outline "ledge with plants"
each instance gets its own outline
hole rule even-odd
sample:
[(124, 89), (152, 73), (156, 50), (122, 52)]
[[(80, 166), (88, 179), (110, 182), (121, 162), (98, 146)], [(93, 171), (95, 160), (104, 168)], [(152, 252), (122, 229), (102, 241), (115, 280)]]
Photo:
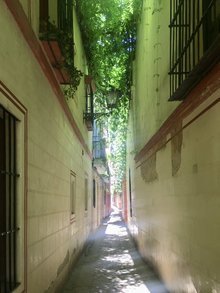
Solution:
[(56, 27), (56, 25), (48, 21), (42, 21), (40, 24), (40, 39), (56, 74), (57, 78), (60, 83), (64, 85), (63, 89), (66, 99), (73, 98), (76, 91), (80, 83), (83, 74), (74, 64), (74, 47), (73, 36), (72, 32), (66, 32)]

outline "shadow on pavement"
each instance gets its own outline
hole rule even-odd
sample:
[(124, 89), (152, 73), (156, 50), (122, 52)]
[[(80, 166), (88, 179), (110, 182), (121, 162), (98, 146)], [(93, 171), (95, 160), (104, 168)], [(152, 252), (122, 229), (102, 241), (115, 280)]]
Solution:
[(135, 292), (146, 293), (166, 293), (168, 292), (150, 265), (143, 261), (134, 244), (123, 221), (119, 212), (114, 210), (109, 219), (105, 219), (103, 223), (97, 231), (96, 233), (90, 236), (85, 250), (79, 261), (76, 265), (62, 293), (72, 292), (77, 293), (92, 293), (101, 292), (106, 293), (110, 292), (123, 293), (131, 293)]

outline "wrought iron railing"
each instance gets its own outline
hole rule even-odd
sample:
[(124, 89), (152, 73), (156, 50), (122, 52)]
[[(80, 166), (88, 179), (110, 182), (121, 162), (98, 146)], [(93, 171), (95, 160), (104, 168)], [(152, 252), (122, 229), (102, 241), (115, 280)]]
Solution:
[(86, 105), (85, 118), (93, 120), (94, 110), (94, 95), (91, 83), (86, 85)]
[(73, 0), (57, 0), (57, 19), (53, 19), (52, 15), (50, 15), (50, 8), (48, 0), (40, 0), (40, 33), (49, 33), (53, 32), (53, 26), (56, 26), (57, 29), (70, 34), (73, 35)]
[(105, 138), (103, 138), (101, 134), (100, 127), (97, 126), (95, 122), (94, 124), (93, 131), (93, 140), (92, 138), (93, 144), (93, 156), (94, 160), (99, 159), (97, 160), (101, 159), (104, 163), (106, 160), (106, 151), (105, 146), (106, 148), (106, 143)]
[[(220, 25), (219, 17), (220, 15), (220, 0), (170, 0), (170, 82), (170, 100), (182, 100), (199, 79), (202, 73), (210, 67), (218, 58), (217, 50), (213, 50), (213, 54), (210, 54), (210, 49), (216, 41), (218, 37)], [(207, 55), (207, 63), (202, 59)], [(202, 67), (200, 69), (200, 63)]]
[(93, 135), (93, 158), (96, 159), (100, 159), (106, 161), (106, 154), (105, 147), (105, 143), (104, 138), (103, 140), (100, 136), (94, 137)]
[(52, 40), (57, 40), (62, 50), (63, 45), (68, 46), (68, 55), (73, 56), (74, 49), (73, 30), (73, 0), (57, 0), (57, 19), (53, 19), (49, 13), (50, 10), (48, 0), (41, 0), (40, 3), (40, 39), (49, 41)]

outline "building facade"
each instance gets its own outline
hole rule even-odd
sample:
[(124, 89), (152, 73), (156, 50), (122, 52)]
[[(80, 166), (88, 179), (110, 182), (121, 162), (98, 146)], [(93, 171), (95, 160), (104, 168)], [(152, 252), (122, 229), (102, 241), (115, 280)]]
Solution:
[(126, 196), (126, 215), (130, 229), (136, 240), (141, 253), (145, 258), (151, 261), (171, 292), (220, 292), (219, 241), (219, 230), (220, 218), (219, 214), (220, 186), (219, 175), (220, 169), (219, 150), (220, 140), (219, 124), (220, 98), (219, 31), (220, 5), (219, 1), (162, 1), (144, 0), (138, 28), (136, 57), (133, 63), (133, 75), (132, 96), (129, 118), (127, 171), (125, 192)]
[[(50, 292), (56, 292), (61, 286), (74, 262), (81, 251), (90, 232), (98, 227), (103, 217), (107, 215), (104, 198), (107, 189), (103, 184), (103, 179), (94, 172), (92, 166), (92, 133), (88, 131), (83, 116), (86, 106), (84, 77), (88, 74), (87, 63), (77, 19), (72, 1), (31, 1), (27, 0), (15, 1), (6, 0), (0, 2), (0, 59), (1, 63), (0, 78), (0, 218), (0, 292), (27, 292), (31, 293)], [(69, 62), (74, 65), (78, 71), (74, 71), (75, 77), (81, 79), (77, 89), (73, 94), (71, 85), (74, 80), (64, 65)], [(69, 51), (72, 55), (63, 55), (61, 40), (64, 34), (71, 41)], [(93, 192), (92, 187), (94, 182), (99, 187)], [(92, 204), (94, 196), (99, 205)], [(72, 96), (65, 97), (65, 92)], [(80, 71), (84, 76), (79, 75)]]

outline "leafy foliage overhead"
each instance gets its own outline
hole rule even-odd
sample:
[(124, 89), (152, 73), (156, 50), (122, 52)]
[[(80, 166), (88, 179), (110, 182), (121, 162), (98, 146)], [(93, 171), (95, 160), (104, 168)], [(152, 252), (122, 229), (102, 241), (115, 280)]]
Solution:
[(84, 42), (87, 54), (90, 70), (96, 82), (98, 88), (106, 91), (113, 87), (119, 89), (122, 84), (126, 85), (130, 66), (130, 61), (133, 55), (136, 32), (136, 16), (138, 12), (138, 8), (141, 0), (76, 0), (76, 6), (83, 35)]
[(89, 72), (93, 77), (95, 81), (97, 90), (96, 95), (95, 106), (97, 111), (103, 111), (106, 106), (106, 97), (109, 91), (115, 90), (119, 93), (117, 103), (117, 108), (113, 111), (111, 116), (106, 120), (102, 120), (102, 126), (108, 129), (108, 135), (111, 153), (109, 157), (111, 170), (112, 170), (115, 184), (115, 190), (120, 191), (121, 182), (124, 176), (126, 157), (126, 143), (127, 121), (128, 109), (130, 97), (131, 79), (131, 67), (134, 54), (136, 38), (136, 24), (141, 6), (142, 0), (75, 0), (77, 15), (78, 16), (89, 66)]

